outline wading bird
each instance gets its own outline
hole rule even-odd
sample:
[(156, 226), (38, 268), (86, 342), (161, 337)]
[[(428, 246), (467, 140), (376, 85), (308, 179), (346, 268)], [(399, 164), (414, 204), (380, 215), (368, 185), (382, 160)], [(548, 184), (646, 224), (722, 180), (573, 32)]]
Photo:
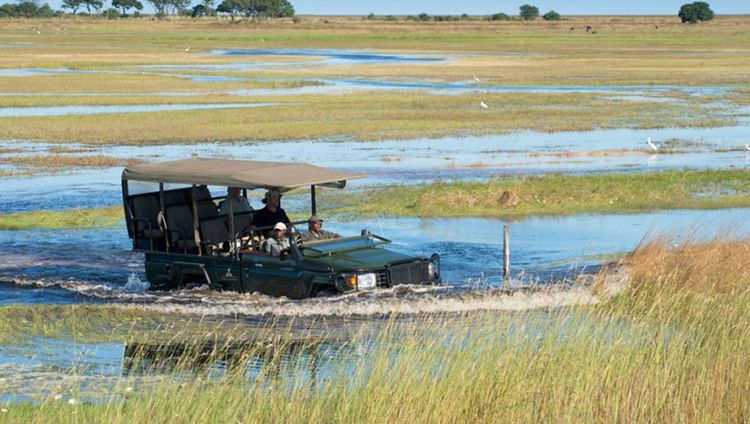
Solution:
[(658, 147), (653, 143), (650, 137), (647, 137), (647, 144), (650, 146), (653, 151), (658, 151)]
[(750, 152), (750, 144), (746, 143), (745, 146), (746, 151)]
[(488, 107), (488, 105), (487, 105), (482, 101), (480, 101), (480, 106), (485, 109), (489, 108)]
[(190, 46), (186, 47), (188, 48), (184, 48), (186, 49), (183, 51), (188, 52), (190, 51)]
[(475, 82), (480, 82), (480, 79), (475, 75), (474, 74), (473, 78)]

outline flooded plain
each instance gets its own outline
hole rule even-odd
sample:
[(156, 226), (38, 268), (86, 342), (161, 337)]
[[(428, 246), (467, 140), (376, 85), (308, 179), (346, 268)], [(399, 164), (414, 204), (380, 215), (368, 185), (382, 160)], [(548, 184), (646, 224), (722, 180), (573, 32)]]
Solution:
[[(376, 335), (385, 316), (492, 311), (507, 313), (536, 310), (546, 318), (556, 306), (598, 303), (601, 299), (587, 289), (593, 272), (635, 248), (643, 238), (666, 233), (701, 239), (731, 228), (733, 234), (750, 234), (749, 208), (715, 210), (675, 210), (644, 213), (532, 218), (511, 222), (511, 279), (502, 276), (502, 220), (471, 218), (429, 219), (380, 217), (344, 222), (326, 220), (326, 229), (350, 236), (366, 229), (393, 240), (393, 249), (415, 255), (441, 254), (443, 285), (435, 287), (405, 287), (303, 300), (270, 297), (255, 293), (216, 293), (201, 287), (171, 292), (150, 291), (144, 278), (142, 254), (132, 252), (124, 227), (57, 230), (0, 231), (0, 305), (111, 305), (123, 309), (221, 319), (239, 318), (252, 327), (276, 320), (306, 327), (324, 327), (338, 333), (355, 333), (364, 326)], [(349, 188), (355, 190), (394, 184), (421, 184), (439, 181), (485, 181), (495, 176), (570, 173), (635, 172), (669, 169), (750, 169), (750, 152), (745, 148), (750, 130), (750, 110), (708, 103), (704, 106), (725, 108), (738, 125), (709, 128), (622, 129), (548, 133), (524, 131), (511, 134), (365, 142), (350, 140), (291, 140), (263, 143), (253, 141), (136, 146), (65, 144), (73, 156), (100, 155), (157, 162), (194, 156), (272, 161), (300, 161), (368, 175), (367, 179), (352, 181)], [(21, 346), (0, 346), (0, 400), (74, 399), (74, 388), (125, 396), (124, 386), (132, 385), (126, 363), (126, 346), (120, 342), (88, 343), (39, 337)], [(515, 92), (544, 93), (598, 93), (602, 99), (626, 102), (683, 102), (685, 98), (711, 98), (732, 92), (732, 87), (632, 86), (503, 86), (477, 76), (468, 81), (448, 82), (425, 79), (393, 80), (370, 78), (267, 78), (263, 80), (301, 83), (301, 87), (142, 93), (119, 93), (130, 96), (165, 96), (217, 94), (260, 96), (414, 90), (443, 94)], [(203, 83), (264, 79), (239, 73), (293, 66), (304, 67), (442, 63), (461, 59), (454, 55), (389, 53), (372, 51), (296, 49), (216, 49), (202, 55), (248, 58), (248, 62), (152, 65), (128, 69), (86, 70), (26, 68), (0, 70), (0, 78), (22, 78), (71, 73), (121, 73), (184, 78)], [(7, 213), (112, 206), (121, 202), (121, 166), (54, 171), (2, 162), (5, 157), (54, 155), (60, 144), (2, 140), (0, 144), (0, 170), (23, 174), (0, 178), (0, 212)], [(272, 106), (272, 103), (231, 103), (144, 105), (12, 107), (0, 108), (0, 117), (84, 115)], [(323, 378), (334, 366), (332, 358), (311, 370), (310, 362), (285, 364), (294, 372), (307, 373), (307, 381)], [(284, 206), (291, 212), (305, 211), (306, 199), (287, 197)], [(161, 376), (147, 372), (137, 377), (141, 387), (157, 383)], [(334, 343), (307, 357), (325, 357), (326, 349), (340, 348), (342, 343)], [(248, 371), (252, 379), (264, 366), (261, 360)], [(45, 96), (38, 93), (4, 93), (8, 96)], [(74, 96), (112, 95), (107, 93), (65, 93)], [(356, 361), (358, 352), (355, 346), (347, 360)], [(20, 43), (3, 43), (9, 47), (22, 47)], [(259, 208), (258, 198), (250, 199)]]

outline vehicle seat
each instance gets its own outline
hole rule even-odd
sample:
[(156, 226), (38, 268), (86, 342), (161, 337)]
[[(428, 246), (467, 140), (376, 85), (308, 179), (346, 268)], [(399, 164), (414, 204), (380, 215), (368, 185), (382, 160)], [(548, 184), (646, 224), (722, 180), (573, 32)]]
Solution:
[(178, 248), (185, 250), (192, 250), (196, 248), (193, 233), (193, 219), (190, 207), (186, 205), (166, 207), (166, 219), (169, 236), (170, 244)]
[(158, 215), (160, 211), (159, 201), (156, 195), (151, 194), (149, 195), (143, 195), (135, 196), (130, 199), (131, 209), (134, 220), (135, 234), (132, 236), (137, 239), (137, 243), (140, 248), (145, 248), (150, 245), (152, 239), (157, 239), (164, 236), (158, 224)]
[(210, 252), (217, 252), (222, 244), (229, 241), (231, 237), (225, 220), (221, 216), (200, 221), (200, 227), (202, 242), (207, 248), (206, 250)]
[(209, 200), (199, 200), (197, 203), (198, 211), (198, 215), (200, 219), (213, 218), (218, 216), (218, 211), (216, 206), (213, 200), (207, 199)]

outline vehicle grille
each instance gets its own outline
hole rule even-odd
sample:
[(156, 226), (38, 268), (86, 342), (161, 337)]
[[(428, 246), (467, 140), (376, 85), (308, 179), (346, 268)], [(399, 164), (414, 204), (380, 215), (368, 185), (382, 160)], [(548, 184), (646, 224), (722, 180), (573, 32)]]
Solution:
[(416, 262), (390, 267), (388, 271), (391, 285), (402, 284), (418, 284), (428, 282), (430, 279), (429, 270), (427, 261), (419, 261), (421, 262)]
[(388, 279), (387, 272), (385, 269), (375, 270), (374, 272), (376, 276), (377, 286), (388, 286), (389, 284)]

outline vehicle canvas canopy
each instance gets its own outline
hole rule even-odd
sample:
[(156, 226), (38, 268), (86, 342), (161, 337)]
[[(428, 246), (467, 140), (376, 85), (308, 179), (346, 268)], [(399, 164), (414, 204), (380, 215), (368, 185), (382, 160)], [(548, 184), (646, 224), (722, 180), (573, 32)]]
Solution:
[[(202, 244), (230, 239), (240, 230), (246, 230), (250, 225), (252, 214), (232, 213), (227, 216), (218, 213), (214, 200), (206, 186), (234, 187), (246, 190), (261, 189), (276, 190), (284, 192), (309, 185), (311, 197), (311, 213), (316, 214), (316, 186), (339, 188), (344, 188), (348, 179), (363, 178), (364, 174), (347, 173), (303, 163), (292, 163), (237, 160), (192, 158), (187, 159), (125, 167), (122, 176), (123, 197), (129, 234), (134, 242), (134, 248), (140, 250), (197, 250), (199, 256), (206, 248)], [(134, 181), (159, 184), (158, 192), (130, 195), (128, 181)], [(187, 184), (189, 188), (165, 190), (165, 184)]]
[(264, 188), (286, 191), (296, 188), (313, 185), (338, 188), (344, 188), (347, 180), (366, 177), (364, 174), (345, 173), (304, 163), (292, 163), (238, 160), (192, 158), (166, 162), (129, 166), (123, 172), (123, 179), (149, 182), (228, 186), (250, 189)]

